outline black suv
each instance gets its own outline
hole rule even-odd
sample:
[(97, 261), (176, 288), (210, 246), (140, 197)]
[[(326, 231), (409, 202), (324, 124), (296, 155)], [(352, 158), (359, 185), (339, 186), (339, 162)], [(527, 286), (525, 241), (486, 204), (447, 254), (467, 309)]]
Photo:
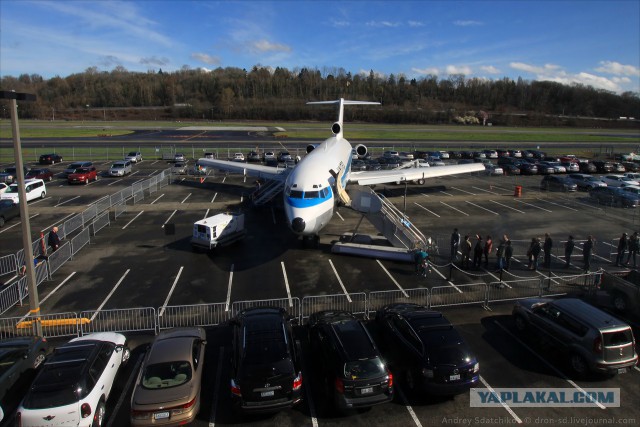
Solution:
[(44, 154), (39, 157), (39, 163), (42, 164), (52, 164), (59, 163), (63, 161), (63, 157), (58, 154), (53, 153), (49, 154)]
[(302, 397), (302, 377), (297, 349), (292, 334), (290, 318), (284, 309), (271, 307), (257, 307), (241, 311), (231, 322), (233, 329), (233, 343), (231, 393), (234, 404), (234, 409), (249, 413), (274, 412), (290, 407), (299, 402)]
[(458, 332), (442, 314), (416, 304), (398, 303), (382, 307), (376, 314), (376, 320), (390, 349), (393, 349), (394, 360), (399, 370), (404, 371), (407, 385), (411, 390), (420, 389), (432, 394), (453, 395), (465, 392), (479, 382), (479, 364), (476, 358)]
[(393, 378), (372, 338), (366, 328), (353, 314), (343, 311), (331, 311), (327, 310), (312, 314), (309, 319), (309, 336), (312, 353), (319, 361), (318, 365), (322, 370), (328, 395), (340, 410), (368, 407), (391, 401), (393, 397)]

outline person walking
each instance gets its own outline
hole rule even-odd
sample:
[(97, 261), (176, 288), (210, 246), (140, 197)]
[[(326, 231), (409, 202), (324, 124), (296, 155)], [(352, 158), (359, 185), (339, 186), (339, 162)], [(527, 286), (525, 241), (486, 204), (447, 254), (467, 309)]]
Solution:
[(590, 268), (590, 264), (594, 242), (593, 241), (593, 236), (589, 235), (586, 242), (584, 243), (583, 248), (584, 273), (588, 273)]
[(629, 265), (631, 259), (633, 256), (633, 265), (636, 269), (636, 255), (640, 247), (640, 238), (638, 232), (634, 232), (629, 239), (628, 252), (628, 256), (625, 265)]
[(509, 239), (508, 239), (505, 244), (505, 270), (509, 272), (511, 259), (513, 255), (513, 248), (511, 244), (511, 240)]
[(545, 233), (545, 239), (543, 248), (544, 250), (544, 258), (543, 267), (548, 268), (552, 267), (551, 266), (551, 254), (553, 246), (553, 242), (551, 237), (550, 237), (549, 233)]
[(492, 239), (490, 235), (487, 235), (484, 245), (483, 251), (484, 255), (484, 264), (485, 268), (488, 268), (488, 261), (489, 255), (492, 251), (493, 245)]
[(471, 249), (472, 251), (472, 245), (470, 240), (469, 235), (465, 235), (461, 245), (462, 261), (461, 266), (464, 270), (469, 268)]
[(505, 262), (504, 255), (505, 251), (506, 243), (504, 239), (501, 239), (497, 247), (496, 252), (497, 261), (496, 268), (499, 270), (503, 270), (505, 266)]
[(451, 236), (450, 249), (451, 249), (450, 262), (453, 263), (457, 260), (457, 254), (460, 243), (460, 235), (457, 228), (454, 228), (453, 232)]
[(57, 233), (58, 233), (58, 227), (54, 226), (50, 232), (48, 238), (48, 244), (51, 248), (53, 253), (54, 252), (59, 248), (60, 244), (60, 239)]
[(628, 240), (627, 233), (623, 231), (622, 235), (619, 240), (617, 248), (617, 253), (615, 265), (618, 266), (623, 266), (623, 261), (625, 253), (628, 247)]
[(565, 263), (564, 268), (569, 268), (571, 264), (571, 256), (574, 249), (575, 245), (574, 239), (572, 235), (568, 235), (568, 239), (565, 243), (564, 248)]
[(528, 269), (537, 271), (538, 267), (538, 258), (542, 248), (541, 249), (540, 239), (536, 237), (533, 237), (528, 251), (529, 261)]
[(473, 265), (474, 269), (479, 269), (482, 261), (483, 245), (482, 238), (480, 235), (476, 235), (476, 243), (474, 247), (474, 254)]

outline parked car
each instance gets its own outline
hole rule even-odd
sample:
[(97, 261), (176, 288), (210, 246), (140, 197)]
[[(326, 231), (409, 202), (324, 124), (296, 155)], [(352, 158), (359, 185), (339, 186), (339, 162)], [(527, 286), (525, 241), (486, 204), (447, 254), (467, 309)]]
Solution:
[(566, 177), (553, 175), (545, 175), (541, 181), (540, 186), (540, 190), (555, 191), (563, 191), (568, 192), (577, 191), (577, 185)]
[(608, 185), (592, 175), (576, 173), (568, 175), (568, 179), (572, 182), (576, 184), (579, 190), (586, 190), (588, 191), (594, 188), (601, 187), (605, 187)]
[(20, 212), (19, 205), (12, 200), (6, 199), (0, 199), (0, 228), (3, 227), (6, 222), (16, 217), (20, 217)]
[(640, 182), (640, 173), (636, 172), (628, 172), (623, 175), (633, 180), (638, 181)]
[(509, 150), (511, 154), (512, 157), (518, 158), (522, 158), (523, 156), (522, 151), (517, 149), (512, 149), (514, 150)]
[[(15, 166), (14, 166), (4, 169), (4, 171), (0, 172), (0, 182), (6, 183), (7, 184), (11, 184), (16, 181), (17, 177), (17, 170)], [(26, 176), (29, 171), (28, 167), (23, 167), (23, 169), (25, 176)]]
[(274, 152), (270, 151), (268, 151), (263, 154), (263, 161), (271, 160), (275, 159), (277, 160)]
[(130, 407), (131, 411), (130, 421), (132, 426), (181, 425), (193, 422), (201, 407), (200, 395), (206, 342), (206, 335), (204, 329), (199, 327), (166, 329), (157, 335), (145, 357), (132, 394)]
[(486, 157), (486, 158), (493, 159), (498, 159), (498, 152), (495, 150), (493, 150), (487, 149), (483, 151)]
[(590, 174), (597, 173), (597, 167), (592, 163), (586, 160), (584, 161), (579, 161), (579, 171), (583, 173), (588, 173)]
[(238, 152), (233, 154), (232, 161), (237, 162), (244, 162), (245, 160), (244, 156), (242, 153)]
[(494, 165), (490, 163), (485, 163), (485, 172), (487, 175), (494, 176), (500, 176), (504, 174), (504, 170), (499, 166)]
[(324, 382), (324, 391), (335, 407), (341, 410), (367, 407), (392, 401), (394, 395), (393, 376), (373, 339), (362, 322), (349, 312), (336, 310), (319, 311), (311, 315), (308, 322), (310, 344), (317, 368), (320, 369)]
[(23, 427), (50, 425), (63, 426), (103, 426), (106, 414), (106, 403), (110, 395), (116, 374), (120, 368), (129, 360), (130, 352), (126, 345), (126, 339), (124, 335), (112, 332), (105, 332), (85, 335), (57, 347), (45, 361), (17, 410), (18, 424)]
[(261, 159), (259, 154), (255, 151), (250, 151), (247, 156), (247, 161), (250, 162), (259, 162)]
[(623, 373), (637, 364), (638, 356), (635, 350), (635, 340), (630, 326), (608, 314), (578, 299), (566, 298), (556, 300), (543, 298), (532, 298), (516, 302), (512, 312), (516, 327), (521, 333), (533, 334), (550, 346), (556, 351), (560, 351), (568, 357), (570, 366), (575, 374), (582, 376), (591, 371), (610, 374)]
[(68, 183), (71, 184), (82, 183), (87, 184), (91, 181), (98, 181), (98, 172), (95, 167), (83, 167), (79, 168), (73, 173), (68, 176)]
[(601, 177), (601, 181), (605, 183), (611, 187), (623, 187), (631, 185), (640, 185), (638, 181), (632, 179), (624, 175), (618, 174), (610, 174)]
[(60, 155), (55, 153), (50, 153), (52, 154), (43, 154), (39, 156), (39, 164), (46, 164), (48, 165), (62, 162), (64, 158)]
[(173, 174), (182, 175), (187, 173), (187, 164), (183, 162), (176, 162), (171, 169), (171, 173)]
[(613, 163), (613, 172), (618, 173), (624, 173), (626, 172), (626, 168), (620, 163)]
[(234, 408), (243, 412), (274, 412), (293, 406), (302, 399), (302, 376), (298, 350), (292, 335), (290, 318), (284, 309), (271, 307), (256, 307), (241, 311), (231, 322), (233, 328), (230, 389)]
[(23, 337), (17, 337), (0, 340), (0, 402), (5, 396), (7, 391), (9, 390), (19, 381), (22, 374), (30, 370), (38, 369), (44, 361), (49, 348), (49, 344), (45, 338), (37, 336), (27, 336)]
[(394, 150), (383, 151), (383, 156), (384, 158), (388, 158), (399, 157), (399, 152)]
[(76, 173), (77, 170), (81, 168), (88, 168), (93, 167), (93, 163), (89, 161), (81, 161), (79, 162), (74, 162), (68, 165), (68, 166), (63, 172), (64, 177), (68, 177), (71, 174)]
[(212, 152), (205, 152), (204, 154), (204, 158), (207, 159), (213, 159), (215, 158), (215, 154)]
[(637, 207), (640, 203), (640, 197), (632, 193), (623, 190), (623, 188), (606, 186), (608, 187), (598, 187), (589, 191), (589, 196), (600, 204), (604, 204), (609, 206), (630, 207)]
[(593, 160), (592, 163), (596, 168), (596, 171), (602, 173), (609, 173), (613, 172), (613, 165), (611, 162), (602, 160)]
[(137, 163), (142, 161), (142, 157), (141, 152), (137, 151), (131, 151), (125, 156), (124, 160), (126, 160), (132, 163)]
[(624, 186), (626, 187), (622, 187), (622, 190), (626, 192), (627, 192), (640, 196), (640, 186)]
[(185, 162), (186, 160), (186, 158), (184, 154), (180, 153), (176, 153), (174, 156), (174, 162)]
[(132, 171), (132, 166), (131, 161), (127, 160), (123, 160), (121, 161), (117, 161), (112, 164), (109, 170), (109, 176), (124, 176), (130, 174)]
[(546, 162), (537, 162), (536, 165), (538, 169), (538, 173), (542, 175), (545, 175), (554, 174), (556, 170), (552, 165), (550, 165)]
[(554, 168), (554, 173), (559, 174), (563, 174), (567, 172), (567, 170), (560, 162), (556, 161), (547, 161), (546, 164)]
[(32, 169), (25, 175), (25, 179), (41, 179), (47, 181), (52, 181), (53, 179), (54, 173), (47, 168), (40, 168), (36, 169)]
[(288, 160), (292, 159), (292, 157), (289, 152), (285, 151), (283, 151), (279, 153), (277, 158), (279, 162), (285, 162)]
[(522, 159), (515, 164), (520, 170), (521, 174), (531, 175), (535, 175), (538, 174), (538, 168), (536, 164), (528, 162)]
[(627, 172), (636, 172), (640, 171), (640, 164), (635, 162), (622, 162), (622, 164), (625, 168)]
[(519, 175), (521, 174), (521, 170), (519, 166), (515, 164), (510, 164), (506, 165), (503, 165), (502, 168), (504, 172), (508, 175)]
[(394, 362), (403, 373), (409, 389), (425, 391), (431, 394), (453, 395), (466, 392), (479, 383), (480, 369), (479, 362), (459, 333), (447, 319), (440, 313), (416, 304), (404, 303), (396, 303), (385, 306), (377, 311), (376, 320), (389, 347), (396, 355)]
[[(31, 179), (29, 180), (25, 180), (24, 187), (25, 185), (26, 198), (27, 202), (34, 200), (38, 198), (44, 198), (46, 195), (46, 186), (43, 180), (39, 179)], [(15, 204), (19, 203), (19, 191), (18, 187), (19, 183), (14, 183), (10, 185), (9, 190), (2, 194), (0, 197), (1, 200), (10, 200)]]
[(575, 173), (580, 171), (579, 163), (572, 161), (569, 162), (561, 162), (560, 165), (564, 167), (565, 167), (567, 173)]
[[(405, 151), (403, 151), (399, 153), (399, 157), (404, 160), (413, 160), (414, 158), (414, 157), (413, 153)], [(447, 154), (447, 159), (448, 157), (448, 152)]]

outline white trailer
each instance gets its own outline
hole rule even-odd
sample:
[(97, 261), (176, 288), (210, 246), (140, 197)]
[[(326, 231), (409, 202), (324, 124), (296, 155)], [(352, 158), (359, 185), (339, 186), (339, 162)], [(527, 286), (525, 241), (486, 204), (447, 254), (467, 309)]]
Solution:
[(191, 243), (193, 248), (203, 248), (209, 250), (218, 247), (226, 246), (244, 238), (246, 231), (244, 227), (244, 214), (233, 215), (221, 213), (198, 221), (194, 223)]

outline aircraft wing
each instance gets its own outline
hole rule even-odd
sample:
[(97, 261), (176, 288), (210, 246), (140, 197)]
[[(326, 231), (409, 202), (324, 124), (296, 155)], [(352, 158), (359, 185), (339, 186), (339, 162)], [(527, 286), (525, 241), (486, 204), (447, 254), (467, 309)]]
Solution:
[(350, 173), (349, 179), (349, 183), (356, 183), (360, 185), (368, 185), (409, 181), (432, 178), (443, 176), (474, 172), (484, 171), (486, 167), (481, 163), (472, 163), (470, 164), (463, 164), (442, 166), (424, 167), (371, 171), (354, 171)]
[(201, 158), (196, 163), (211, 168), (261, 178), (280, 181), (284, 181), (292, 169), (293, 168), (283, 168), (247, 163), (229, 161), (212, 159)]

